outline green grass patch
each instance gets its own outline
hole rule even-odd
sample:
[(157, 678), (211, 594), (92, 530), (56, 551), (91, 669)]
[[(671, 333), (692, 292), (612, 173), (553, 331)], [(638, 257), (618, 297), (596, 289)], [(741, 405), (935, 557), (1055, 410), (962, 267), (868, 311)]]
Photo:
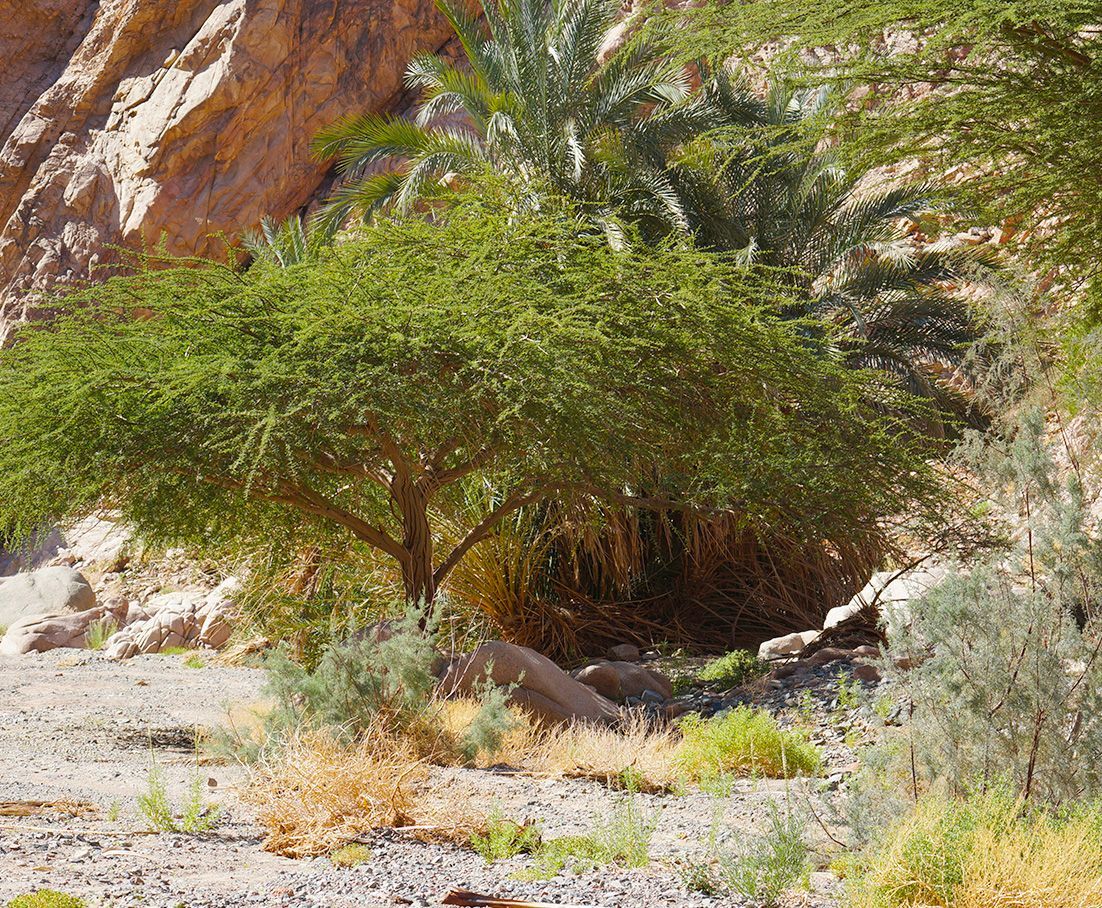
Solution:
[(334, 850), (330, 855), (330, 860), (335, 867), (350, 868), (366, 862), (372, 859), (374, 854), (370, 848), (360, 843), (351, 843)]
[(106, 617), (91, 622), (86, 632), (85, 639), (88, 649), (96, 651), (102, 650), (112, 635), (116, 633), (119, 628), (118, 623), (112, 618)]
[(767, 672), (768, 667), (752, 653), (746, 650), (735, 650), (706, 664), (696, 675), (696, 680), (706, 685), (729, 689), (760, 677)]
[(646, 867), (650, 861), (650, 845), (661, 811), (649, 811), (640, 807), (636, 795), (629, 793), (617, 798), (608, 816), (595, 818), (591, 831), (584, 835), (564, 836), (544, 841), (534, 853), (534, 866), (514, 875), (521, 880), (540, 880), (552, 878), (565, 870), (580, 873), (611, 864), (629, 868)]
[(87, 903), (84, 899), (49, 889), (42, 889), (34, 892), (17, 896), (7, 903), (8, 908), (87, 908)]
[(888, 831), (846, 868), (849, 903), (854, 908), (917, 908), (921, 906), (949, 906), (953, 908), (986, 908), (990, 906), (1037, 906), (1041, 908), (1102, 905), (1102, 804), (1089, 802), (1061, 810), (1030, 807), (1008, 791), (994, 791), (959, 800), (926, 795), (912, 812), (897, 819)]
[(818, 749), (810, 743), (806, 733), (801, 730), (785, 730), (780, 728), (773, 717), (763, 710), (741, 706), (722, 715), (706, 719), (691, 715), (686, 717), (681, 724), (683, 739), (678, 749), (678, 760), (689, 776), (698, 782), (728, 775), (758, 775), (776, 778), (789, 778), (800, 775), (813, 775), (819, 772), (822, 760)]
[(493, 811), (488, 819), (485, 833), (473, 833), (470, 838), (470, 846), (489, 863), (514, 857), (520, 854), (536, 852), (539, 848), (542, 840), (540, 826), (533, 824), (521, 824), (502, 816), (499, 811)]

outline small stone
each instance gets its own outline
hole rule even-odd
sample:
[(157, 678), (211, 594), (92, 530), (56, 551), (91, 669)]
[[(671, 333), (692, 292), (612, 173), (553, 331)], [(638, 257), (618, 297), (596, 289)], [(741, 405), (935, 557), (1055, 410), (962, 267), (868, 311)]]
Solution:
[(631, 644), (624, 643), (613, 646), (608, 650), (607, 657), (610, 661), (637, 662), (641, 660), (641, 653), (638, 647)]

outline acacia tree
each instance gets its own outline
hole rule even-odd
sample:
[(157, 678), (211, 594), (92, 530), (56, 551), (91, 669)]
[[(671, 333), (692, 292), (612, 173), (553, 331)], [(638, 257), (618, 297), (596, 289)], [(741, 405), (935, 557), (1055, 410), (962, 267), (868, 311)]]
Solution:
[[(802, 523), (809, 534), (839, 520), (867, 524), (906, 505), (925, 480), (912, 441), (868, 406), (872, 380), (815, 354), (761, 302), (766, 285), (718, 258), (683, 249), (613, 250), (599, 238), (578, 239), (581, 223), (566, 211), (517, 221), (470, 199), (439, 221), (416, 217), (384, 221), (289, 268), (261, 260), (245, 272), (210, 263), (180, 263), (112, 279), (77, 295), (68, 314), (45, 328), (27, 328), (0, 358), (0, 516), (26, 534), (45, 519), (81, 514), (104, 504), (117, 508), (145, 535), (164, 542), (268, 541), (277, 533), (339, 544), (366, 543), (399, 563), (408, 600), (430, 603), (454, 566), (508, 514), (532, 502), (575, 495), (648, 506), (738, 509), (755, 519)], [(496, 492), (493, 503), (469, 521), (457, 545), (438, 552), (432, 517), (476, 480)], [(675, 476), (669, 487), (638, 487), (639, 476)]]

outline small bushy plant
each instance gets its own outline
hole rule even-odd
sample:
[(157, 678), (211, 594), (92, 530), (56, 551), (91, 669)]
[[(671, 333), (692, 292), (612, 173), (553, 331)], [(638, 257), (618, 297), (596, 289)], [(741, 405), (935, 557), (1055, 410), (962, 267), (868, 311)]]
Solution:
[(277, 651), (266, 662), (268, 677), (266, 691), (276, 705), (265, 721), (266, 738), (276, 743), (288, 733), (303, 729), (326, 729), (341, 740), (349, 741), (381, 724), (390, 732), (403, 732), (424, 715), (436, 682), (431, 670), (435, 657), (433, 625), (422, 630), (419, 611), (411, 608), (400, 618), (372, 633), (328, 647), (313, 672), (291, 660), (285, 652)]
[[(88, 649), (95, 651), (102, 650), (111, 636), (118, 630), (118, 623), (112, 618), (106, 617), (90, 622), (85, 639)], [(4, 635), (0, 631), (0, 636)]]
[(683, 740), (678, 752), (679, 761), (689, 776), (699, 780), (712, 779), (734, 773), (745, 775), (759, 774), (771, 777), (784, 778), (818, 773), (822, 758), (803, 730), (782, 730), (774, 718), (763, 710), (740, 706), (723, 714), (707, 719), (690, 715), (681, 722)]
[(798, 885), (807, 886), (811, 869), (809, 847), (805, 837), (803, 820), (795, 813), (790, 811), (782, 812), (776, 803), (771, 803), (768, 833), (755, 841), (739, 853), (720, 855), (720, 877), (729, 889), (753, 903), (773, 907), (784, 892)]
[(1084, 804), (1070, 810), (1029, 809), (1008, 788), (1001, 788), (959, 799), (927, 796), (895, 822), (878, 844), (853, 863), (847, 874), (852, 904), (857, 908), (910, 908), (920, 906), (946, 906), (950, 908), (988, 908), (993, 905), (1069, 906), (1102, 904), (1102, 804)]
[(766, 665), (752, 653), (746, 650), (735, 650), (710, 662), (701, 669), (697, 676), (697, 681), (724, 689), (732, 688), (764, 675), (767, 670)]
[(488, 663), (484, 680), (477, 688), (481, 706), (469, 725), (464, 731), (459, 745), (461, 752), (466, 759), (473, 762), (482, 754), (492, 756), (500, 751), (506, 736), (518, 723), (509, 710), (508, 701), (511, 692), (510, 688), (496, 685), (490, 676), (492, 664)]
[(211, 831), (220, 823), (222, 811), (218, 807), (208, 804), (202, 796), (202, 779), (198, 772), (194, 775), (186, 796), (178, 812), (174, 809), (168, 794), (163, 771), (154, 761), (148, 772), (145, 792), (137, 797), (138, 810), (154, 831), (198, 835)]
[(531, 853), (537, 850), (541, 843), (541, 830), (539, 824), (519, 823), (506, 818), (496, 809), (488, 817), (484, 832), (476, 832), (471, 835), (469, 841), (472, 848), (489, 863), (514, 857), (520, 854)]

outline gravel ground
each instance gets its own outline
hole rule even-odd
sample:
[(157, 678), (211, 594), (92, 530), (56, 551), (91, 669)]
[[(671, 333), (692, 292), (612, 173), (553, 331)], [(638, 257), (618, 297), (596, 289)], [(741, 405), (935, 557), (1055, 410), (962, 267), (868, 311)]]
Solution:
[[(0, 657), (0, 801), (88, 801), (99, 809), (78, 817), (47, 810), (25, 817), (0, 816), (0, 905), (15, 895), (45, 886), (88, 898), (92, 904), (154, 908), (230, 908), (234, 906), (434, 906), (451, 889), (462, 888), (493, 895), (591, 906), (678, 906), (702, 908), (735, 904), (688, 892), (680, 882), (679, 864), (703, 853), (711, 834), (721, 842), (740, 843), (762, 823), (772, 798), (817, 802), (820, 788), (838, 785), (845, 772), (836, 768), (850, 757), (835, 741), (830, 778), (824, 783), (741, 782), (722, 798), (698, 792), (682, 796), (639, 796), (647, 810), (661, 810), (652, 846), (653, 865), (640, 871), (606, 868), (578, 875), (566, 871), (550, 881), (524, 883), (511, 877), (531, 859), (519, 858), (489, 866), (467, 849), (412, 841), (396, 833), (379, 833), (369, 843), (373, 859), (352, 869), (338, 869), (327, 859), (293, 861), (263, 852), (260, 831), (233, 793), (243, 772), (228, 765), (195, 765), (194, 728), (220, 723), (230, 704), (247, 705), (258, 701), (261, 673), (249, 668), (186, 667), (181, 656), (144, 656), (116, 664), (87, 651), (60, 650), (26, 657)], [(440, 769), (433, 784), (458, 787), (481, 809), (499, 808), (506, 817), (540, 819), (547, 836), (586, 832), (595, 814), (606, 813), (612, 796), (596, 783), (464, 769)], [(135, 800), (146, 789), (151, 758), (163, 769), (170, 798), (179, 803), (198, 772), (205, 796), (224, 810), (224, 821), (209, 835), (148, 834)], [(812, 893), (799, 896), (799, 905), (832, 906), (837, 883), (827, 874), (814, 874)]]

